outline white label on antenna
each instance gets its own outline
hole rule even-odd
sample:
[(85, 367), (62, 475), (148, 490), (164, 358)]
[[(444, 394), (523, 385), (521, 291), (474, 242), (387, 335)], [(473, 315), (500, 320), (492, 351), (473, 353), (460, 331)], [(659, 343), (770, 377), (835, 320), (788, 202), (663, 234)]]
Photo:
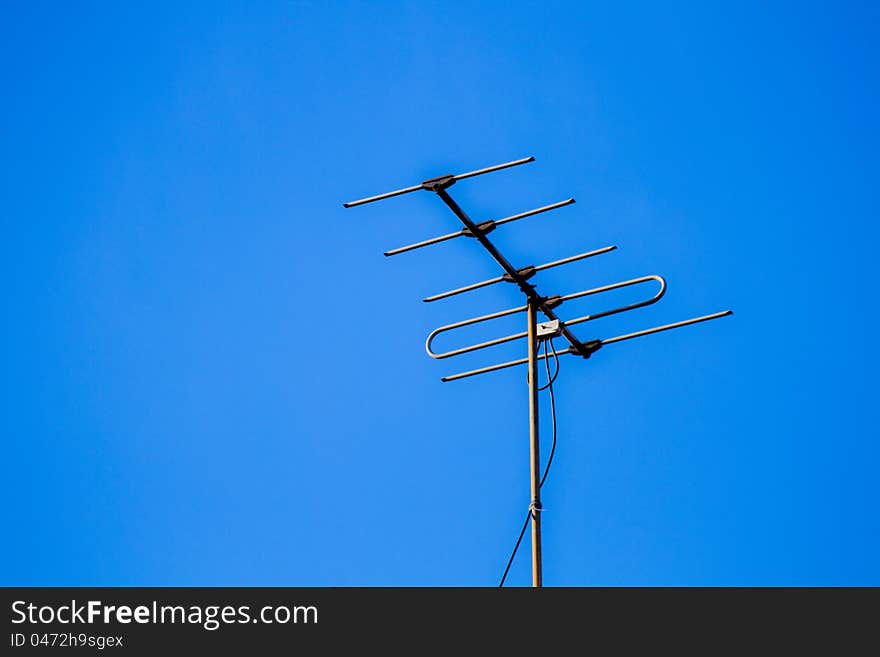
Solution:
[(537, 338), (544, 338), (555, 337), (561, 335), (561, 330), (559, 320), (554, 320), (537, 323)]

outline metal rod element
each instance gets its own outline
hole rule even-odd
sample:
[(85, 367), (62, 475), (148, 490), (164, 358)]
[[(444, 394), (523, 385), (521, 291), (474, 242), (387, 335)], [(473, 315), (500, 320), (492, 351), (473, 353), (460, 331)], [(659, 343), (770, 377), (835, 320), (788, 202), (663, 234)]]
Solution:
[(431, 348), (433, 341), (442, 333), (466, 326), (517, 313), (527, 311), (528, 305), (514, 308), (473, 318), (440, 327), (431, 332), (426, 341), (426, 350), (429, 356), (436, 359), (441, 359), (450, 357), (515, 340), (526, 336), (527, 332), (518, 333), (462, 348), (442, 353), (435, 353)]
[[(655, 280), (660, 286), (657, 292), (650, 298), (634, 303), (565, 321), (560, 323), (567, 327), (646, 306), (657, 302), (664, 296), (666, 289), (666, 280), (657, 275), (650, 275), (582, 291), (556, 298), (556, 306), (567, 300), (580, 298)], [(527, 306), (520, 306), (506, 310), (461, 321), (440, 327), (431, 332), (426, 341), (426, 350), (429, 356), (436, 359), (442, 359), (455, 356), (523, 338), (527, 336), (527, 332), (520, 332), (442, 353), (437, 353), (432, 350), (432, 343), (440, 334), (470, 325), (476, 324), (527, 310)]]
[(732, 310), (726, 310), (724, 311), (682, 321), (669, 324), (609, 338), (601, 341), (603, 345), (615, 343), (677, 328), (689, 325), (703, 322), (734, 314)]
[(455, 180), (460, 180), (500, 170), (532, 162), (536, 159), (532, 156), (531, 156), (501, 164), (495, 165), (461, 174), (454, 175)]
[[(528, 357), (518, 359), (465, 372), (441, 377), (441, 382), (449, 382), (477, 375), (511, 367), (524, 364), (528, 362)], [(568, 351), (564, 350), (557, 350), (557, 355), (569, 353), (571, 348)], [(536, 356), (537, 360), (542, 360), (548, 357), (542, 354)], [(555, 358), (551, 353), (549, 358)]]
[(538, 349), (537, 330), (537, 322), (538, 302), (531, 298), (527, 306), (528, 330), (528, 367), (530, 438), (530, 478), (531, 500), (529, 507), (531, 516), (532, 561), (532, 586), (538, 588), (542, 586), (541, 514), (540, 481), (539, 415), (537, 353)]
[(463, 229), (454, 233), (450, 233), (426, 240), (383, 252), (383, 255), (387, 257), (414, 250), (420, 248), (452, 239), (458, 237), (465, 236)]
[(541, 271), (584, 259), (597, 255), (600, 255), (617, 249), (617, 245), (613, 245), (592, 251), (579, 254), (562, 259), (535, 266), (535, 271)]
[(424, 298), (422, 302), (432, 302), (467, 292), (501, 282), (504, 280), (504, 276), (499, 276), (493, 278), (451, 290)]
[(421, 184), (385, 193), (378, 195), (344, 203), (342, 207), (348, 208), (390, 198), (423, 189)]
[[(505, 280), (509, 280), (513, 277), (502, 275), (459, 288), (434, 295), (423, 299), (424, 302), (431, 302), (491, 285)], [(612, 245), (606, 247), (568, 257), (563, 259), (538, 265), (533, 268), (535, 272), (541, 271), (573, 262), (606, 253), (617, 249), (617, 246)]]
[[(599, 341), (603, 346), (656, 333), (732, 315), (733, 310), (724, 311), (669, 324), (609, 338)], [(448, 382), (524, 364), (528, 362), (528, 358), (522, 358), (505, 362), (452, 375), (442, 377), (441, 381)], [(577, 348), (573, 345), (568, 349), (566, 353), (579, 354)], [(543, 354), (536, 356), (539, 360), (545, 358)], [(566, 352), (558, 351), (559, 355)]]
[(565, 200), (537, 208), (496, 220), (494, 222), (497, 227), (520, 219), (525, 218), (546, 212), (552, 210), (570, 205), (575, 203), (575, 198), (570, 198)]
[[(420, 184), (369, 197), (344, 203), (342, 207), (349, 208), (389, 198), (420, 190), (426, 188)], [(534, 157), (529, 157), (461, 174), (451, 176), (452, 179), (456, 181), (504, 169), (534, 161)]]
[[(406, 252), (459, 237), (471, 236), (468, 230), (463, 229), (458, 231), (394, 249), (384, 252), (384, 256), (391, 256)], [(575, 203), (575, 199), (571, 198), (566, 200), (527, 211), (496, 220), (491, 220), (488, 222), (492, 228), (524, 218), (532, 216)]]

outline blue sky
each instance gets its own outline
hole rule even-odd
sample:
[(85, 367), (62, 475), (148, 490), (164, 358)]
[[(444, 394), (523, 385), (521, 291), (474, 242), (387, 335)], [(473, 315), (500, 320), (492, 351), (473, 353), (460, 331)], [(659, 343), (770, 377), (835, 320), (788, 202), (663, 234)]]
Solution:
[[(496, 585), (528, 503), (527, 391), (522, 369), (444, 385), (439, 376), (521, 355), (522, 343), (444, 362), (427, 358), (422, 342), (434, 326), (521, 303), (515, 288), (498, 286), (432, 305), (420, 298), (499, 273), (474, 241), (458, 240), (387, 260), (382, 250), (458, 229), (454, 216), (426, 192), (346, 211), (343, 201), (532, 154), (535, 164), (459, 183), (450, 191), (475, 219), (496, 218), (573, 196), (577, 205), (501, 228), (492, 236), (514, 263), (524, 266), (615, 243), (619, 251), (536, 277), (541, 292), (565, 293), (656, 272), (669, 280), (667, 297), (654, 306), (577, 327), (582, 339), (604, 337), (732, 307), (731, 318), (608, 347), (588, 361), (565, 357), (557, 384), (559, 447), (544, 493), (545, 582), (549, 585), (645, 585), (880, 584), (878, 498), (876, 285), (872, 277), (878, 233), (878, 9), (872, 3), (436, 3), (162, 3), (155, 7), (31, 3), (3, 9), (1, 192), (4, 232), (3, 442), (0, 583), (30, 585)], [(564, 317), (600, 309), (632, 297), (621, 294), (562, 307)], [(527, 548), (510, 571), (513, 586), (530, 581)], [(483, 333), (521, 329), (515, 319)]]

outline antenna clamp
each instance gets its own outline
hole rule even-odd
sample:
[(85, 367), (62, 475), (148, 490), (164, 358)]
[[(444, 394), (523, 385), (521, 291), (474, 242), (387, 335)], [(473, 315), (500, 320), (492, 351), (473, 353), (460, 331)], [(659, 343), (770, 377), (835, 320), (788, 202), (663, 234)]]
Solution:
[(589, 340), (591, 341), (581, 342), (575, 346), (570, 347), (569, 351), (574, 354), (580, 355), (585, 359), (589, 359), (592, 354), (599, 350), (602, 346), (602, 340)]
[(526, 281), (532, 277), (537, 273), (537, 268), (533, 265), (528, 265), (528, 266), (521, 268), (516, 271), (519, 280), (516, 280), (510, 273), (506, 273), (501, 276), (502, 281), (521, 283), (520, 282)]
[(454, 174), (447, 174), (426, 180), (421, 183), (421, 187), (426, 190), (436, 192), (449, 188), (456, 182), (456, 178)]

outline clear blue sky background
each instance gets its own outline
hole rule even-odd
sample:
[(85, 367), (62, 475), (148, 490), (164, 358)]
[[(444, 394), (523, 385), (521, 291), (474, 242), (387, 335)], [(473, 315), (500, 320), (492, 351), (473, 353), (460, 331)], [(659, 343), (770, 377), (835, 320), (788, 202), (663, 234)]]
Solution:
[[(535, 164), (459, 184), (451, 191), (476, 219), (496, 218), (574, 195), (577, 205), (497, 230), (493, 237), (518, 266), (612, 244), (620, 250), (535, 279), (544, 293), (563, 293), (654, 272), (668, 277), (669, 293), (658, 305), (577, 328), (587, 340), (732, 307), (734, 317), (606, 348), (588, 362), (566, 357), (558, 382), (559, 448), (545, 490), (545, 579), (551, 585), (879, 584), (877, 352), (874, 267), (878, 234), (878, 11), (874, 3), (522, 3), (278, 3), (65, 6), (59, 3), (7, 4), (2, 17), (2, 199), (4, 284), (0, 583), (33, 585), (496, 585), (528, 504), (527, 390), (522, 369), (445, 385), (439, 376), (522, 354), (522, 343), (454, 361), (432, 361), (423, 352), (423, 340), (435, 325), (521, 303), (515, 288), (499, 286), (437, 304), (422, 304), (422, 296), (498, 274), (477, 244), (465, 239), (385, 260), (382, 250), (459, 228), (440, 202), (426, 192), (346, 211), (342, 201), (533, 154)], [(621, 295), (563, 306), (566, 316), (633, 298)], [(529, 583), (527, 548), (511, 571), (511, 584)], [(487, 330), (520, 329), (516, 320)]]

